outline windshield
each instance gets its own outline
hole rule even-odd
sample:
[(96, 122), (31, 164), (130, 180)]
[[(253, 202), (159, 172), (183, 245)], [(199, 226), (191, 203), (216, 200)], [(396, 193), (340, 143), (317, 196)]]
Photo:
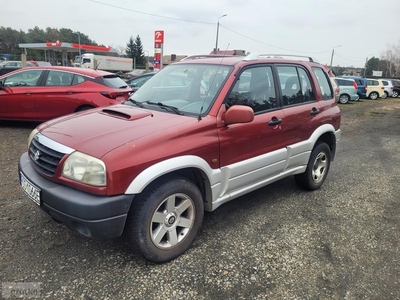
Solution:
[[(197, 115), (206, 113), (210, 108), (232, 68), (228, 66), (200, 64), (174, 64), (166, 67), (156, 74), (144, 84), (141, 88), (131, 95), (131, 99), (136, 103), (143, 103), (148, 109), (160, 109), (160, 106), (169, 106), (178, 109), (181, 114), (188, 115)], [(126, 102), (130, 106), (132, 102)], [(151, 105), (155, 103), (159, 105)]]

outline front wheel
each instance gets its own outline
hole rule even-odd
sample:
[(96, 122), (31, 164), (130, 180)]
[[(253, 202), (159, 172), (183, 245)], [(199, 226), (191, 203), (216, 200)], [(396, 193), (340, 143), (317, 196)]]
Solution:
[(379, 97), (378, 93), (374, 92), (371, 92), (370, 96), (369, 94), (370, 99), (375, 100)]
[(128, 218), (127, 229), (127, 237), (134, 247), (138, 249), (145, 258), (156, 263), (161, 263), (169, 261), (183, 254), (190, 246), (195, 238), (202, 223), (204, 212), (204, 206), (202, 196), (196, 185), (187, 179), (179, 177), (172, 177), (159, 182), (146, 190), (134, 200)]
[(393, 91), (392, 97), (395, 98), (397, 98), (399, 95), (398, 91)]
[(315, 190), (321, 187), (326, 178), (329, 171), (331, 160), (331, 151), (328, 145), (323, 142), (319, 142), (314, 148), (312, 152), (305, 172), (301, 174), (295, 175), (295, 180), (298, 185), (308, 190)]
[(388, 92), (385, 91), (382, 97), (382, 99), (386, 99), (388, 96)]

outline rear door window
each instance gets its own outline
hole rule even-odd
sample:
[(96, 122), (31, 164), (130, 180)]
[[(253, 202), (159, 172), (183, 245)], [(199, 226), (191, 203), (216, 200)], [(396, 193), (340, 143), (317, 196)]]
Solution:
[(295, 66), (277, 66), (278, 76), (282, 93), (283, 105), (286, 106), (290, 105), (299, 104), (310, 101), (316, 101), (315, 96), (311, 82), (308, 74), (303, 68)]

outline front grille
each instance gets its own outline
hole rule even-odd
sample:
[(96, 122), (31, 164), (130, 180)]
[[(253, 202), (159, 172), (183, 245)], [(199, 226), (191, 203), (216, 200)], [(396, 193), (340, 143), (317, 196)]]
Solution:
[(64, 153), (59, 152), (52, 149), (42, 144), (36, 139), (34, 138), (31, 143), (29, 149), (29, 155), (31, 160), (38, 169), (45, 174), (50, 176), (54, 175), (57, 167), (61, 159), (64, 155)]

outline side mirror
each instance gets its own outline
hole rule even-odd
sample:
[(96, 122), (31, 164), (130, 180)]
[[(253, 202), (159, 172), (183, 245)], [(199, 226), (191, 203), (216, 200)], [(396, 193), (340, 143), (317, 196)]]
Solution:
[(248, 123), (253, 121), (254, 119), (254, 112), (252, 108), (248, 106), (240, 105), (233, 105), (227, 110), (225, 114), (224, 121), (226, 125), (238, 123)]

